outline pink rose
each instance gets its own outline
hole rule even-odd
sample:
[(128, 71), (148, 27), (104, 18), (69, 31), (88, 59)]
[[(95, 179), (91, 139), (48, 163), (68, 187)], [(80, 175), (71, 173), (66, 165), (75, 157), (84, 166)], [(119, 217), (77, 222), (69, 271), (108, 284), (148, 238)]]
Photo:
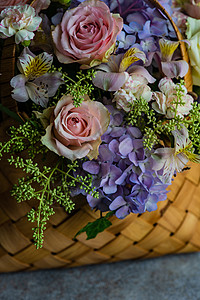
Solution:
[(48, 8), (51, 2), (51, 0), (35, 0), (34, 2), (30, 1), (32, 2), (28, 1), (29, 4), (29, 2), (32, 3), (32, 7), (35, 8), (36, 12), (39, 13), (40, 11)]
[[(27, 0), (1, 0), (0, 7), (0, 12), (4, 9), (10, 6), (22, 5), (27, 4), (29, 4), (33, 1)], [(39, 12), (40, 10), (48, 8), (48, 7), (50, 4), (50, 0), (35, 0), (32, 6), (33, 7), (35, 8), (36, 12)]]
[(10, 6), (23, 5), (27, 3), (29, 1), (27, 0), (1, 0), (0, 5), (0, 12), (4, 9)]
[(75, 8), (70, 10), (66, 11), (60, 24), (58, 24), (52, 34), (56, 49), (56, 54), (59, 61), (66, 64), (76, 62), (87, 65), (92, 66), (100, 64), (102, 61), (106, 62), (114, 48), (117, 35), (122, 30), (123, 20), (118, 14), (111, 14), (107, 5), (101, 1), (94, 0), (85, 1)]
[[(74, 107), (73, 103), (72, 96), (68, 95), (64, 95), (55, 107), (51, 107), (44, 110), (42, 114), (36, 112), (37, 117), (39, 117), (44, 127), (46, 127), (46, 134), (41, 138), (42, 143), (52, 151), (71, 160), (82, 158), (86, 156), (90, 159), (97, 158), (98, 154), (98, 148), (101, 143), (101, 135), (106, 131), (110, 121), (109, 113), (105, 106), (101, 103), (96, 101), (92, 101), (86, 96), (84, 102), (78, 107)], [(48, 126), (47, 120), (51, 120)]]

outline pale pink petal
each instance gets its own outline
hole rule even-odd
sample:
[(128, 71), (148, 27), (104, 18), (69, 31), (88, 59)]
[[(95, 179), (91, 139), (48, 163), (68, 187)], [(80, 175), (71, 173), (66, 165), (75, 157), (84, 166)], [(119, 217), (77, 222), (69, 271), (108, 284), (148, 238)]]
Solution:
[(49, 0), (37, 0), (33, 3), (32, 8), (33, 6), (38, 14), (41, 10), (47, 9), (49, 6), (51, 1)]
[(80, 147), (64, 147), (57, 139), (56, 141), (56, 145), (58, 149), (59, 155), (61, 155), (73, 161), (73, 160), (80, 159), (87, 156), (88, 154), (91, 150), (92, 146), (88, 143), (85, 144)]
[(83, 2), (75, 8), (66, 11), (60, 25), (57, 25), (52, 34), (57, 56), (59, 61), (66, 64), (71, 63), (75, 61), (84, 65), (83, 68), (94, 66), (99, 64), (103, 60), (109, 58), (113, 47), (116, 41), (117, 34), (122, 30), (123, 20), (118, 14), (111, 14), (107, 5), (101, 1), (93, 0), (89, 0)]
[(38, 105), (41, 105), (43, 107), (47, 107), (48, 101), (49, 101), (48, 97), (48, 93), (47, 90), (44, 89), (37, 85), (32, 82), (27, 82), (26, 85), (26, 89), (28, 93), (29, 97), (32, 101)]
[(97, 71), (96, 75), (95, 76), (92, 80), (93, 84), (97, 87), (106, 91), (116, 91), (120, 88), (121, 88), (127, 79), (128, 75), (129, 74), (125, 72), (119, 73), (109, 73), (111, 72), (106, 73), (102, 71)]
[(41, 122), (44, 128), (46, 129), (50, 124), (51, 117), (53, 113), (54, 107), (49, 107), (45, 109), (43, 109), (45, 110), (41, 113), (37, 111), (33, 111), (33, 112), (38, 119), (40, 119)]
[(162, 70), (165, 75), (169, 78), (172, 78), (183, 77), (187, 74), (189, 67), (189, 66), (187, 62), (183, 60), (178, 60), (180, 61), (161, 62)]
[(155, 78), (151, 76), (151, 75), (147, 70), (147, 69), (142, 66), (136, 65), (134, 66), (133, 66), (129, 68), (128, 68), (127, 72), (131, 75), (136, 74), (141, 75), (146, 78), (149, 83), (153, 83), (157, 80)]
[(22, 102), (26, 102), (29, 98), (25, 84), (26, 84), (26, 78), (25, 76), (20, 74), (21, 75), (17, 75), (11, 79), (10, 83), (14, 90), (12, 90), (12, 98), (16, 100), (17, 101)]
[(47, 73), (35, 79), (33, 82), (34, 83), (37, 85), (41, 82), (47, 86), (48, 96), (49, 97), (53, 97), (57, 91), (60, 85), (64, 83), (62, 79), (61, 78), (62, 74), (59, 72), (55, 72), (51, 73)]
[(53, 124), (50, 124), (46, 129), (46, 133), (43, 137), (42, 135), (41, 141), (43, 145), (44, 145), (50, 150), (56, 153), (57, 154), (59, 154), (57, 149), (55, 140), (52, 135), (52, 130)]
[(63, 106), (69, 105), (69, 104), (71, 105), (67, 107), (70, 107), (68, 108), (69, 110), (74, 107), (73, 104), (73, 100), (72, 96), (68, 95), (66, 96), (65, 94), (58, 102), (55, 108), (54, 113), (55, 117), (57, 117)]

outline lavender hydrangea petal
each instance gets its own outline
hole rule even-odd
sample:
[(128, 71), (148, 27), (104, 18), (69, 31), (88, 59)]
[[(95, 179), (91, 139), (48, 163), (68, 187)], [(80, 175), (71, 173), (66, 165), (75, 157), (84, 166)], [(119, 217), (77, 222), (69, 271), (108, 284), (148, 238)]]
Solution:
[(147, 211), (151, 212), (152, 211), (156, 210), (157, 208), (157, 203), (159, 199), (157, 195), (153, 194), (153, 195), (150, 194), (147, 199), (148, 199), (148, 200), (145, 206)]
[(117, 210), (115, 214), (117, 218), (122, 219), (123, 219), (130, 213), (129, 208), (128, 206), (123, 206)]
[(99, 151), (99, 157), (101, 161), (108, 162), (113, 162), (113, 154), (107, 146), (108, 145), (103, 144), (101, 146), (100, 144)]
[(148, 173), (144, 173), (146, 174), (141, 174), (138, 178), (139, 181), (145, 188), (150, 189), (150, 188), (153, 184), (154, 182), (152, 174)]
[(132, 173), (129, 178), (129, 179), (132, 183), (139, 184), (141, 183), (138, 181), (138, 175), (137, 177), (136, 173)]
[(142, 27), (141, 24), (140, 24), (136, 22), (133, 21), (129, 23), (129, 26), (125, 24), (123, 26), (124, 30), (129, 34), (131, 34), (139, 32), (141, 29), (142, 31)]
[(128, 127), (127, 132), (132, 135), (133, 138), (141, 138), (142, 136), (141, 131), (136, 127)]
[(130, 175), (133, 169), (133, 166), (132, 165), (128, 167), (122, 174), (115, 182), (117, 185), (121, 185), (125, 183), (124, 182), (126, 178), (128, 175), (129, 173)]
[(105, 197), (102, 192), (101, 194), (100, 192), (100, 197), (98, 199), (93, 197), (92, 196), (88, 194), (87, 197), (88, 205), (89, 203), (90, 207), (99, 209), (100, 211), (104, 212), (109, 210), (109, 205), (110, 203), (109, 198)]
[(111, 164), (112, 163), (107, 162), (107, 163), (102, 162), (101, 165), (101, 174), (102, 178), (104, 178), (108, 176), (110, 170)]
[(115, 138), (115, 137), (119, 137), (123, 135), (126, 131), (126, 129), (122, 127), (116, 127), (114, 128), (113, 128), (110, 134), (111, 136)]
[(138, 160), (136, 154), (136, 152), (133, 152), (129, 153), (128, 157), (131, 162), (136, 166), (138, 166), (139, 165)]
[(145, 199), (147, 198), (148, 194), (148, 193), (144, 188), (142, 185), (139, 185), (137, 184), (133, 186), (131, 196), (135, 197), (137, 200), (138, 201), (143, 204), (145, 203)]
[(117, 190), (117, 186), (115, 185), (104, 184), (103, 187), (103, 192), (106, 194), (114, 194)]
[(127, 204), (127, 203), (122, 196), (119, 196), (115, 198), (112, 202), (109, 207), (110, 210), (116, 210), (122, 206)]
[(109, 144), (109, 148), (112, 152), (116, 154), (117, 153), (119, 152), (119, 142), (115, 139), (113, 139)]
[(91, 174), (98, 174), (100, 170), (100, 167), (98, 163), (94, 161), (87, 161), (83, 163), (82, 166), (85, 171)]
[(133, 149), (133, 145), (132, 140), (131, 138), (127, 138), (123, 140), (119, 145), (119, 151), (123, 156), (127, 156)]

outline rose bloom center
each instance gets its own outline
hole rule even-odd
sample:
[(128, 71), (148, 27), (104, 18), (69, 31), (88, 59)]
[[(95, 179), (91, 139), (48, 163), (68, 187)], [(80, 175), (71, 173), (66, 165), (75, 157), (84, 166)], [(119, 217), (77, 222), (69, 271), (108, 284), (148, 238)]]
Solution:
[(78, 135), (84, 131), (87, 125), (86, 121), (81, 118), (80, 118), (77, 116), (70, 116), (69, 118), (68, 116), (67, 122), (67, 126), (68, 130), (70, 130), (74, 135)]
[(84, 25), (80, 28), (80, 31), (83, 33), (94, 33), (96, 28), (95, 28), (94, 24), (86, 24)]
[(85, 20), (81, 22), (80, 23), (78, 27), (77, 33), (78, 35), (80, 34), (81, 36), (86, 35), (93, 35), (97, 32), (99, 31), (99, 27), (97, 23), (90, 20)]

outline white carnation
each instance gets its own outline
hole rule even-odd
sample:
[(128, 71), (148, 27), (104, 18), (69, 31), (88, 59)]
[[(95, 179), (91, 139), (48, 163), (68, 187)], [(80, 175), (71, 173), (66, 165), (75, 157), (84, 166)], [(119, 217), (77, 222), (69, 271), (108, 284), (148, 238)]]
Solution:
[(41, 17), (37, 16), (34, 8), (28, 5), (19, 5), (15, 6), (9, 7), (3, 10), (0, 15), (0, 37), (3, 38), (11, 37), (11, 36), (15, 35), (15, 40), (16, 44), (18, 44), (26, 40), (30, 40), (33, 39), (34, 35), (33, 31), (37, 30), (42, 20)]
[(130, 104), (133, 104), (136, 99), (138, 99), (142, 98), (148, 102), (150, 101), (152, 97), (152, 93), (150, 88), (147, 84), (148, 82), (144, 76), (140, 75), (136, 75), (132, 74), (134, 75), (130, 75), (124, 84), (118, 91), (114, 93), (114, 97), (113, 101), (115, 101), (118, 109), (122, 109), (126, 111), (126, 112), (130, 111)]

